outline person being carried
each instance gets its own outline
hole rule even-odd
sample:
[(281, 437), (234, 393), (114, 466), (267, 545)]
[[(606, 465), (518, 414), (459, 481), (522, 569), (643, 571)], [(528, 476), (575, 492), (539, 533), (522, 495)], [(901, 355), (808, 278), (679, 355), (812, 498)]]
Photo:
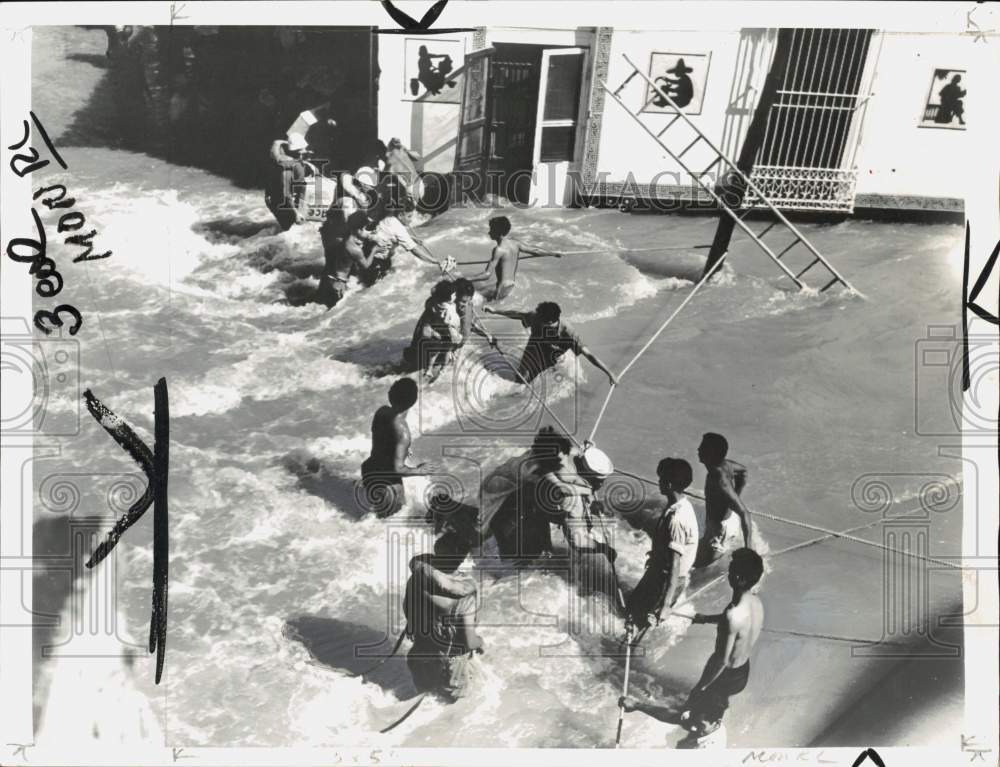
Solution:
[(353, 274), (357, 277), (364, 274), (372, 267), (373, 257), (367, 244), (367, 232), (368, 218), (364, 212), (356, 211), (347, 219), (347, 233), (337, 234), (338, 226), (333, 218), (329, 216), (319, 229), (324, 249), (325, 267), (317, 292), (316, 300), (326, 305), (328, 309), (334, 307), (343, 297), (346, 291), (348, 278)]
[(407, 620), (406, 633), (413, 643), (407, 655), (407, 664), (418, 692), (437, 695), (447, 702), (453, 702), (468, 694), (481, 675), (474, 654), (485, 652), (485, 646), (475, 627), (476, 599), (477, 591), (474, 581), (455, 575), (461, 557), (436, 554), (420, 554), (410, 560), (411, 575), (407, 582), (404, 598), (404, 613)]
[(279, 139), (272, 143), (270, 151), (271, 166), (269, 170), (265, 187), (265, 203), (274, 216), (282, 230), (286, 231), (304, 220), (299, 208), (304, 189), (305, 167), (300, 155), (308, 147), (304, 137), (299, 134), (291, 134), (287, 140)]
[(455, 305), (461, 323), (462, 345), (468, 341), (473, 333), (480, 335), (492, 346), (496, 343), (495, 338), (487, 331), (478, 318), (475, 308), (475, 288), (471, 281), (463, 277), (454, 280), (455, 294)]
[(370, 455), (361, 465), (362, 485), (366, 507), (380, 517), (387, 517), (396, 513), (401, 509), (405, 501), (403, 477), (429, 475), (439, 471), (435, 464), (424, 462), (414, 467), (407, 465), (407, 460), (412, 457), (410, 432), (406, 420), (407, 411), (416, 403), (418, 396), (418, 385), (412, 378), (401, 378), (392, 384), (388, 393), (389, 405), (380, 407), (376, 412), (371, 423), (372, 445)]
[(423, 198), (423, 184), (416, 164), (422, 162), (422, 156), (406, 147), (399, 138), (392, 137), (387, 145), (385, 172), (393, 174), (400, 180), (411, 202), (415, 205)]
[(495, 269), (496, 285), (492, 300), (501, 300), (510, 295), (514, 288), (519, 259), (523, 255), (562, 257), (559, 253), (529, 246), (509, 236), (512, 226), (510, 221), (505, 215), (489, 219), (489, 237), (496, 242), (489, 261), (482, 272), (468, 278), (475, 283), (489, 280)]
[(599, 358), (590, 351), (568, 324), (561, 321), (561, 310), (558, 304), (551, 302), (542, 302), (531, 312), (493, 309), (489, 307), (484, 307), (484, 312), (518, 320), (531, 332), (517, 370), (517, 380), (525, 382), (530, 382), (541, 373), (557, 364), (566, 351), (572, 350), (576, 355), (584, 357), (606, 374), (612, 385), (618, 385), (618, 380)]
[(700, 544), (695, 567), (703, 567), (713, 562), (738, 545), (740, 527), (742, 529), (743, 545), (750, 548), (752, 535), (750, 513), (739, 496), (746, 482), (747, 471), (745, 466), (726, 458), (729, 447), (725, 437), (716, 433), (705, 433), (698, 449), (698, 458), (707, 470), (704, 489), (706, 516), (706, 529)]
[(709, 615), (697, 613), (691, 618), (695, 624), (717, 624), (716, 644), (699, 680), (689, 694), (686, 704), (679, 710), (624, 696), (618, 700), (626, 712), (639, 711), (666, 723), (682, 725), (690, 734), (679, 746), (702, 745), (707, 737), (717, 733), (724, 742), (723, 718), (732, 697), (745, 689), (749, 679), (751, 654), (763, 628), (764, 616), (763, 604), (755, 592), (764, 570), (763, 559), (751, 549), (742, 548), (733, 552), (728, 574), (729, 583), (733, 590), (731, 602), (722, 613)]
[(647, 555), (646, 570), (627, 600), (628, 619), (637, 630), (649, 628), (651, 616), (658, 623), (663, 606), (671, 608), (682, 598), (698, 549), (699, 535), (697, 518), (693, 506), (683, 492), (693, 480), (692, 468), (686, 460), (675, 458), (663, 458), (657, 466), (660, 493), (667, 499), (667, 505), (651, 534), (651, 549)]
[(453, 353), (463, 342), (461, 323), (455, 304), (455, 283), (448, 280), (442, 280), (435, 285), (413, 332), (410, 346), (403, 350), (403, 365), (410, 372), (421, 372), (426, 382), (431, 383), (437, 379), (443, 369), (453, 357)]

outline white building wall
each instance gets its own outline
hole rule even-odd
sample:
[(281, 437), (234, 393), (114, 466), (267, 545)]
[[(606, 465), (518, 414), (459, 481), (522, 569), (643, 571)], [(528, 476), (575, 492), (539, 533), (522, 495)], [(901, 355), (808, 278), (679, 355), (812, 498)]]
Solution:
[[(872, 86), (874, 94), (865, 118), (858, 155), (857, 194), (896, 197), (896, 205), (906, 205), (905, 197), (962, 198), (966, 185), (963, 169), (976, 159), (971, 153), (971, 142), (968, 131), (943, 128), (919, 127), (935, 68), (969, 69), (962, 82), (966, 89), (967, 120), (976, 120), (976, 99), (996, 98), (995, 78), (1000, 72), (976, 72), (972, 67), (975, 43), (972, 36), (886, 33)], [(1000, 133), (1000, 124), (993, 133)]]
[[(869, 56), (879, 55), (872, 86), (874, 94), (864, 115), (857, 155), (859, 205), (956, 209), (964, 193), (962, 168), (974, 161), (967, 131), (919, 126), (935, 67), (965, 69), (967, 119), (977, 119), (976, 99), (992, 98), (992, 73), (973, 70), (975, 37), (969, 35), (889, 32), (875, 35)], [(612, 37), (607, 82), (614, 89), (631, 71), (621, 54), (626, 54), (646, 73), (652, 52), (711, 55), (702, 111), (690, 119), (731, 157), (736, 157), (773, 49), (776, 30), (735, 29), (731, 31), (615, 31)], [(379, 40), (380, 85), (379, 96), (379, 133), (384, 142), (395, 135), (424, 156), (426, 171), (447, 173), (453, 168), (459, 104), (423, 103), (403, 98), (405, 35), (382, 35)], [(689, 178), (609, 95), (604, 104), (596, 174), (612, 184), (626, 182), (630, 172), (639, 184), (647, 184), (657, 173), (667, 172), (656, 180), (663, 186), (695, 188)], [(488, 28), (486, 45), (498, 42), (590, 47), (594, 55), (591, 28), (541, 29)], [(645, 82), (636, 76), (621, 95), (634, 112), (646, 97)], [(678, 122), (667, 134), (671, 148), (683, 149), (695, 136), (691, 129)], [(702, 144), (684, 156), (690, 168), (700, 170), (709, 164), (713, 154)], [(472, 52), (472, 33), (442, 35), (465, 41), (465, 55)], [(645, 117), (654, 130), (667, 123), (667, 116)]]

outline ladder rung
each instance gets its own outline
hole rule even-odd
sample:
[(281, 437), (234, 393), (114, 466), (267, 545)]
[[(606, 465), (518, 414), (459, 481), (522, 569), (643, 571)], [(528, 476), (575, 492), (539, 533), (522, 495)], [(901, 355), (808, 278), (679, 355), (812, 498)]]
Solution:
[(816, 264), (820, 261), (820, 257), (816, 257), (815, 259), (797, 274), (795, 275), (797, 279), (804, 274)]
[(660, 138), (681, 116), (678, 114), (660, 131), (656, 135), (657, 138)]
[(793, 241), (780, 252), (777, 256), (778, 259), (782, 258), (785, 254), (801, 241), (797, 236)]
[[(756, 235), (757, 239), (762, 239), (777, 223), (777, 221), (771, 223), (760, 233)], [(780, 256), (777, 257), (780, 258)]]
[(614, 95), (618, 95), (627, 85), (638, 73), (638, 70), (634, 70), (622, 83), (614, 92)]
[(678, 158), (682, 157), (688, 151), (697, 143), (702, 140), (703, 137), (700, 133), (678, 156)]
[(706, 174), (723, 159), (721, 155), (715, 159), (707, 168), (699, 173), (694, 175), (702, 176)]
[(834, 277), (830, 282), (820, 289), (820, 292), (824, 292), (835, 284), (841, 281), (839, 277)]

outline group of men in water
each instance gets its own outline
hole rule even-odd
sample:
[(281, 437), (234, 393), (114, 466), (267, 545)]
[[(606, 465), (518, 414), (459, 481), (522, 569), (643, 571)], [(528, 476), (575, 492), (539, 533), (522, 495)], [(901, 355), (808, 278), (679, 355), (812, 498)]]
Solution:
[[(617, 553), (604, 531), (605, 506), (597, 495), (615, 469), (609, 457), (593, 445), (576, 446), (569, 436), (547, 427), (539, 431), (530, 450), (503, 463), (484, 481), (476, 520), (448, 519), (431, 553), (414, 556), (403, 602), (412, 645), (407, 658), (417, 688), (453, 700), (465, 694), (476, 674), (474, 656), (485, 648), (475, 628), (476, 586), (456, 570), (483, 538), (494, 537), (501, 558), (510, 563), (549, 561), (562, 556), (580, 593), (600, 597), (626, 622), (626, 641), (633, 642), (682, 601), (690, 572), (733, 552), (728, 574), (734, 597), (722, 614), (686, 616), (694, 622), (717, 624), (717, 643), (699, 681), (680, 710), (624, 697), (619, 702), (624, 711), (640, 711), (687, 728), (693, 743), (718, 731), (730, 697), (747, 686), (749, 655), (762, 627), (763, 607), (753, 592), (763, 572), (763, 561), (750, 547), (751, 517), (740, 496), (747, 469), (727, 457), (728, 445), (722, 434), (704, 434), (697, 456), (706, 469), (704, 533), (685, 491), (694, 479), (691, 465), (682, 458), (664, 458), (657, 466), (658, 487), (667, 504), (644, 528), (652, 540), (643, 577), (625, 596), (615, 568)], [(485, 291), (488, 300), (505, 300), (514, 290), (519, 261), (522, 255), (559, 257), (560, 253), (529, 246), (510, 236), (513, 226), (505, 215), (489, 219), (488, 236), (495, 244), (483, 271), (464, 277), (451, 258), (440, 260), (407, 228), (407, 216), (414, 206), (415, 180), (410, 174), (366, 168), (340, 177), (341, 193), (320, 229), (326, 262), (316, 299), (331, 308), (344, 299), (351, 276), (367, 287), (383, 277), (401, 252), (438, 267), (445, 277), (432, 287), (403, 356), (403, 369), (433, 382), (472, 335), (478, 335), (503, 354), (477, 313), (477, 285), (495, 279), (495, 288)], [(440, 474), (442, 468), (431, 462), (414, 463), (406, 415), (420, 396), (417, 381), (407, 376), (394, 382), (371, 423), (372, 449), (361, 468), (364, 504), (380, 518), (397, 513), (406, 504), (404, 478)], [(514, 380), (526, 386), (570, 351), (587, 359), (617, 386), (617, 378), (563, 319), (558, 303), (544, 300), (531, 311), (483, 307), (484, 313), (519, 321), (530, 333), (519, 363), (507, 362)], [(388, 147), (397, 156), (393, 166), (408, 171), (417, 156), (394, 139)], [(560, 556), (550, 534), (553, 523), (562, 530), (568, 553)]]
[[(703, 742), (718, 731), (730, 698), (747, 686), (750, 651), (760, 633), (763, 617), (762, 605), (753, 591), (763, 572), (762, 558), (749, 547), (752, 533), (750, 515), (740, 496), (746, 477), (746, 468), (728, 458), (728, 443), (721, 434), (705, 433), (697, 453), (706, 470), (705, 491), (706, 517), (704, 534), (686, 492), (693, 479), (692, 465), (682, 458), (665, 457), (656, 468), (665, 507), (638, 524), (649, 534), (651, 545), (642, 579), (625, 596), (614, 566), (617, 554), (606, 533), (602, 518), (610, 514), (598, 494), (615, 469), (609, 457), (590, 443), (579, 447), (552, 427), (544, 427), (524, 454), (507, 459), (482, 482), (480, 510), (474, 520), (449, 519), (432, 552), (413, 557), (404, 605), (412, 646), (407, 658), (417, 688), (454, 700), (466, 694), (476, 677), (474, 656), (485, 649), (475, 629), (476, 588), (472, 581), (455, 573), (476, 546), (492, 536), (501, 558), (512, 565), (549, 563), (568, 572), (580, 594), (602, 599), (625, 623), (630, 641), (661, 621), (663, 610), (717, 626), (717, 644), (687, 702), (680, 710), (624, 698), (620, 702), (626, 711), (642, 711), (662, 720), (682, 725), (689, 733), (688, 746)], [(411, 378), (400, 378), (389, 389), (389, 405), (378, 409), (372, 424), (372, 453), (362, 466), (363, 483), (371, 509), (382, 516), (397, 512), (404, 503), (403, 477), (441, 473), (440, 467), (430, 462), (409, 464), (413, 452), (405, 415), (418, 399), (418, 384)], [(734, 599), (721, 614), (693, 616), (673, 611), (683, 600), (691, 571), (709, 565), (732, 552), (729, 577)], [(566, 549), (553, 543), (551, 525), (561, 528)]]

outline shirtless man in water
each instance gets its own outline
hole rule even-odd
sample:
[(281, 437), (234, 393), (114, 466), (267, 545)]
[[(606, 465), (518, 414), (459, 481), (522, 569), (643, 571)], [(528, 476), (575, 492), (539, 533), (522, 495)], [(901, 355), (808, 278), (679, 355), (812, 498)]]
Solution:
[(746, 477), (746, 467), (727, 458), (728, 442), (721, 434), (705, 433), (698, 449), (698, 458), (707, 470), (704, 489), (706, 514), (706, 529), (700, 545), (695, 567), (703, 567), (713, 562), (738, 545), (739, 528), (743, 530), (743, 546), (751, 547), (751, 528), (750, 513), (739, 496)]
[(511, 222), (506, 216), (490, 218), (489, 227), (489, 237), (497, 243), (492, 252), (490, 260), (482, 272), (467, 278), (474, 283), (488, 281), (494, 269), (496, 273), (496, 288), (491, 300), (500, 300), (506, 298), (514, 288), (519, 259), (522, 254), (541, 256), (561, 257), (560, 253), (530, 247), (508, 236), (511, 230)]
[(621, 697), (619, 703), (626, 712), (641, 711), (663, 722), (682, 725), (691, 735), (681, 745), (690, 745), (720, 729), (731, 697), (746, 689), (749, 677), (751, 652), (762, 631), (764, 616), (763, 603), (754, 591), (763, 573), (763, 561), (757, 553), (745, 547), (733, 552), (728, 577), (733, 593), (731, 602), (722, 613), (709, 615), (697, 613), (691, 618), (695, 624), (717, 624), (716, 646), (708, 660), (699, 681), (691, 691), (681, 711), (640, 701), (632, 697)]
[(437, 472), (438, 468), (432, 463), (419, 463), (416, 467), (407, 466), (407, 460), (412, 457), (410, 432), (406, 420), (407, 411), (416, 403), (418, 396), (418, 385), (412, 378), (401, 378), (391, 385), (388, 393), (389, 405), (383, 406), (376, 411), (371, 424), (372, 444), (370, 456), (362, 463), (361, 472), (366, 504), (378, 517), (387, 517), (399, 511), (405, 501), (402, 477), (429, 475)]

